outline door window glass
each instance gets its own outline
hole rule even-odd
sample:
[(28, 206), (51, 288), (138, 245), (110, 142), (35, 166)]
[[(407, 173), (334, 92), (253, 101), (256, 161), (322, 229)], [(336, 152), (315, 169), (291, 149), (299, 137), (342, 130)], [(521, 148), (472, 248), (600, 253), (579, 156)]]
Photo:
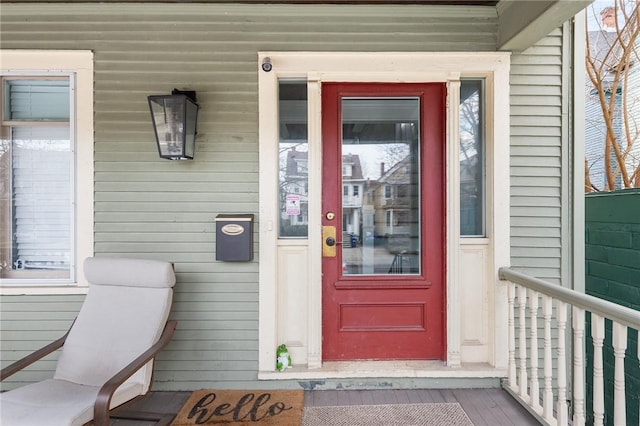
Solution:
[(342, 133), (341, 154), (343, 175), (342, 184), (353, 188), (352, 195), (345, 191), (342, 201), (343, 235), (343, 275), (398, 274), (420, 274), (420, 268), (420, 153), (420, 98), (342, 98)]

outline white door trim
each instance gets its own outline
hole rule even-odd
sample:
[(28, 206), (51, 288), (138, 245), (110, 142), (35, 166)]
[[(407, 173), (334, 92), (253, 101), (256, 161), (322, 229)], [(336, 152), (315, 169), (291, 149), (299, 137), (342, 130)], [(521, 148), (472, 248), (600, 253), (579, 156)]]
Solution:
[[(487, 158), (487, 178), (491, 185), (487, 187), (487, 235), (492, 254), (489, 265), (492, 318), (487, 325), (491, 330), (492, 356), (487, 361), (495, 368), (505, 368), (507, 359), (501, 348), (507, 348), (506, 313), (506, 292), (497, 277), (497, 267), (509, 264), (509, 52), (259, 52), (258, 57), (259, 101), (260, 220), (259, 237), (259, 371), (267, 372), (275, 370), (275, 350), (280, 341), (278, 318), (278, 293), (282, 277), (278, 277), (278, 131), (278, 80), (285, 78), (299, 78), (307, 81), (308, 97), (309, 234), (307, 239), (308, 275), (299, 302), (305, 305), (306, 336), (298, 340), (305, 353), (300, 355), (309, 369), (322, 366), (321, 303), (322, 299), (321, 270), (321, 160), (321, 83), (329, 82), (448, 82), (446, 181), (447, 193), (447, 366), (460, 366), (462, 337), (459, 269), (457, 264), (460, 252), (459, 221), (459, 183), (457, 152), (458, 124), (458, 106), (460, 76), (484, 76), (487, 80), (487, 140), (491, 147), (492, 156)], [(261, 70), (265, 57), (270, 59), (273, 68), (268, 72)]]

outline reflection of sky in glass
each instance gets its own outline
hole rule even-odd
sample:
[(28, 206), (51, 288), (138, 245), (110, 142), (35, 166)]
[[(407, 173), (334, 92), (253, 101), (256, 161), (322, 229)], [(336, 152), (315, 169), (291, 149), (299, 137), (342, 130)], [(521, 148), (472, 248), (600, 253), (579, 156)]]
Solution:
[[(480, 105), (478, 87), (475, 91), (462, 102), (460, 110), (460, 149), (461, 153), (460, 158), (460, 162), (478, 154), (476, 145), (480, 143), (479, 128), (479, 121)], [(469, 82), (470, 87), (477, 86), (477, 83)]]

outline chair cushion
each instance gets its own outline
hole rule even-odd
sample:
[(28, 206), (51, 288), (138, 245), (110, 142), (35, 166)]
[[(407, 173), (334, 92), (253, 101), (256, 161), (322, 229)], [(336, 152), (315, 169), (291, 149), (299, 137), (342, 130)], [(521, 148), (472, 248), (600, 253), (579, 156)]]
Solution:
[[(54, 378), (91, 386), (100, 386), (115, 374), (145, 351), (158, 340), (167, 321), (171, 305), (172, 295), (172, 288), (154, 288), (95, 285), (90, 288), (77, 318), (64, 344), (57, 366)], [(151, 379), (151, 370), (149, 365), (127, 380), (143, 383), (148, 387)]]
[[(80, 426), (93, 419), (93, 407), (100, 387), (85, 386), (61, 380), (48, 379), (44, 381), (31, 384), (9, 391), (0, 393), (0, 424), (15, 426)], [(129, 385), (118, 389), (112, 398), (111, 407), (115, 407), (141, 394), (141, 386)]]
[(84, 274), (90, 284), (99, 285), (124, 286), (149, 287), (173, 287), (175, 283), (175, 275), (171, 263), (162, 261), (142, 259), (100, 257), (91, 257), (84, 260)]

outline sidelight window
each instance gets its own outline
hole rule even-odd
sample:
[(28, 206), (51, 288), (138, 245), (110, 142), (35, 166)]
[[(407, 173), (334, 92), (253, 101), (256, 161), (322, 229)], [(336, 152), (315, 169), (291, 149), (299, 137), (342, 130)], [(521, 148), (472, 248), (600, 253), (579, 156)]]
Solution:
[(308, 234), (308, 166), (307, 89), (306, 81), (294, 80), (281, 80), (278, 85), (279, 91), (279, 210), (279, 238), (306, 238)]
[(485, 130), (484, 79), (463, 79), (461, 83), (460, 104), (460, 142), (459, 147), (460, 183), (460, 233), (462, 237), (482, 237), (486, 236), (485, 223), (485, 197), (486, 165)]

